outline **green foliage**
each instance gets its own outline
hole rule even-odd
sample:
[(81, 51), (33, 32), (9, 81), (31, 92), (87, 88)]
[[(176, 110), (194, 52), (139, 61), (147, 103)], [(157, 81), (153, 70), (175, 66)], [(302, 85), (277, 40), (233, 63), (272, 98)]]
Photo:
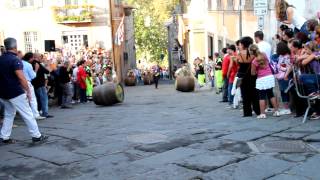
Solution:
[[(172, 11), (178, 2), (177, 0), (126, 0), (127, 3), (134, 6), (136, 9), (134, 13), (135, 17), (135, 34), (137, 50), (137, 55), (139, 59), (147, 57), (151, 62), (161, 62), (160, 55), (164, 53), (165, 57), (163, 61), (167, 61), (167, 30), (165, 26), (165, 23), (171, 16)], [(146, 17), (150, 17), (151, 22), (150, 26), (146, 27), (145, 23)]]

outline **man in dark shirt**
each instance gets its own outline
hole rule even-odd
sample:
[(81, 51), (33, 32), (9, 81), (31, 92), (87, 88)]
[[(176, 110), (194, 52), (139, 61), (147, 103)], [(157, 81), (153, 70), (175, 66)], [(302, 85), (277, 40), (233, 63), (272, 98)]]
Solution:
[(32, 64), (35, 72), (37, 73), (36, 78), (32, 80), (32, 84), (34, 87), (36, 94), (38, 98), (38, 105), (39, 103), (41, 108), (40, 108), (42, 112), (41, 116), (43, 117), (50, 118), (54, 116), (49, 115), (48, 112), (48, 96), (46, 86), (46, 80), (45, 75), (50, 73), (40, 62), (39, 60), (40, 56), (39, 54), (35, 54), (34, 57), (35, 59)]
[(5, 110), (3, 126), (2, 127), (0, 136), (3, 143), (14, 143), (14, 140), (10, 139), (14, 118), (17, 110), (27, 125), (30, 133), (32, 137), (32, 142), (42, 142), (48, 138), (40, 134), (37, 123), (34, 117), (28, 101), (32, 98), (28, 84), (23, 72), (23, 65), (21, 61), (17, 56), (17, 41), (13, 38), (8, 38), (4, 40), (4, 44), (7, 51), (0, 58), (0, 98), (4, 105)]
[(72, 108), (68, 105), (71, 103), (72, 94), (72, 90), (70, 82), (70, 78), (72, 73), (69, 61), (64, 61), (63, 66), (60, 67), (59, 76), (60, 81), (60, 85), (62, 89), (62, 103), (61, 108)]

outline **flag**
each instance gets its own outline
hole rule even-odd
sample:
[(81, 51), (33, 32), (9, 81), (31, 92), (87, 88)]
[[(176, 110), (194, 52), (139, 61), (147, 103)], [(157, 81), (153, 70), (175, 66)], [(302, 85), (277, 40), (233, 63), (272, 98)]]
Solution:
[(181, 46), (182, 45), (184, 44), (186, 30), (184, 22), (181, 16), (178, 16), (178, 40)]
[(115, 35), (115, 40), (114, 40), (115, 42), (114, 43), (119, 46), (121, 45), (124, 40), (124, 16), (123, 16), (120, 23)]

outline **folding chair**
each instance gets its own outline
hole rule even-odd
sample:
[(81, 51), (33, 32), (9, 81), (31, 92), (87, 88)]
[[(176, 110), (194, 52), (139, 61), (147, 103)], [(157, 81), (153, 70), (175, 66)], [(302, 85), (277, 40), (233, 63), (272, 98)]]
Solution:
[[(295, 87), (296, 92), (299, 97), (303, 99), (306, 99), (307, 101), (308, 106), (305, 112), (304, 117), (302, 122), (305, 123), (307, 120), (308, 115), (310, 110), (312, 107), (312, 101), (320, 100), (319, 92), (320, 88), (318, 87), (320, 87), (319, 83), (320, 79), (319, 80), (317, 74), (314, 74), (316, 78), (317, 86), (317, 92), (316, 90), (315, 94), (306, 94), (304, 88), (303, 82), (300, 82), (299, 79), (300, 79), (298, 74), (299, 68), (298, 68), (295, 66), (293, 70), (293, 78), (290, 82), (289, 84), (292, 84), (292, 80)], [(319, 63), (319, 61), (316, 62)]]

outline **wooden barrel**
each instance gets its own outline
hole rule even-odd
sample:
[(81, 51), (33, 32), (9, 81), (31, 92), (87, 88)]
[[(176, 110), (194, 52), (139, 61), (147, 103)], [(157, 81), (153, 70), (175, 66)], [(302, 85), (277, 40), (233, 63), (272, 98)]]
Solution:
[(151, 85), (153, 82), (153, 75), (150, 73), (147, 74), (143, 77), (144, 85)]
[(123, 102), (124, 98), (124, 91), (122, 85), (110, 82), (109, 82), (102, 85), (95, 87), (93, 91), (93, 100), (96, 105), (98, 105), (109, 106), (114, 104)]
[(125, 80), (125, 85), (128, 86), (135, 86), (136, 84), (136, 78), (134, 77), (126, 77)]
[(195, 87), (195, 82), (194, 77), (190, 76), (179, 76), (176, 78), (175, 87), (176, 85), (176, 90), (183, 92), (190, 92), (194, 91)]

